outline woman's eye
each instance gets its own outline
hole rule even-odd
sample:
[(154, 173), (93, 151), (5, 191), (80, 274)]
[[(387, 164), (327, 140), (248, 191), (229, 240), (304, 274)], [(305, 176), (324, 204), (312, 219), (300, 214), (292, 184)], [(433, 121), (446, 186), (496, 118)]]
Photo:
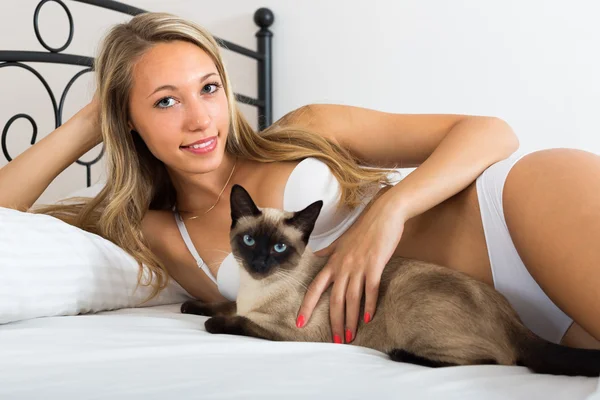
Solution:
[(216, 92), (220, 87), (221, 86), (217, 83), (211, 83), (206, 85), (205, 85), (202, 90), (203, 93), (211, 94)]
[(175, 100), (169, 96), (158, 101), (155, 105), (156, 107), (161, 108), (166, 108), (170, 107), (174, 104)]
[(281, 253), (285, 251), (287, 247), (285, 244), (281, 243), (278, 243), (274, 245), (274, 250), (279, 253)]
[(244, 235), (243, 238), (244, 243), (248, 246), (253, 246), (255, 244), (255, 240), (249, 235)]

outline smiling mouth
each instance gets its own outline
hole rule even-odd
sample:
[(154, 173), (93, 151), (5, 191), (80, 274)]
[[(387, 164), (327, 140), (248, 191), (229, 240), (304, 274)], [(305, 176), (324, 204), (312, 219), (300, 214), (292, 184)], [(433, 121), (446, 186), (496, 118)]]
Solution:
[(186, 148), (199, 149), (208, 147), (212, 145), (216, 140), (216, 138), (211, 138), (210, 140), (200, 143), (187, 146), (181, 146), (181, 148)]
[(202, 139), (199, 140), (187, 145), (183, 145), (179, 147), (181, 148), (202, 148), (208, 146), (216, 140), (218, 135), (213, 136)]
[(201, 140), (189, 145), (185, 146), (180, 146), (180, 149), (183, 151), (194, 154), (199, 155), (207, 154), (213, 152), (217, 147), (217, 143), (218, 137), (214, 136), (209, 138)]

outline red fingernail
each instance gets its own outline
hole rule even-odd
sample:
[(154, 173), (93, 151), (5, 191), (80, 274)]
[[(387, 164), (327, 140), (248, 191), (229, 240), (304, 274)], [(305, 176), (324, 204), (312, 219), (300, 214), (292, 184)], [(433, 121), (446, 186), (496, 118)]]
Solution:
[(370, 322), (371, 318), (370, 314), (367, 311), (364, 316), (364, 322), (366, 323)]
[(299, 328), (302, 328), (304, 326), (305, 320), (304, 316), (303, 315), (299, 315), (296, 322), (296, 326)]
[(352, 332), (348, 329), (346, 329), (345, 333), (345, 337), (346, 343), (350, 343), (352, 340)]
[(340, 336), (336, 334), (333, 339), (334, 339), (334, 343), (339, 344), (343, 343), (342, 342), (342, 341)]

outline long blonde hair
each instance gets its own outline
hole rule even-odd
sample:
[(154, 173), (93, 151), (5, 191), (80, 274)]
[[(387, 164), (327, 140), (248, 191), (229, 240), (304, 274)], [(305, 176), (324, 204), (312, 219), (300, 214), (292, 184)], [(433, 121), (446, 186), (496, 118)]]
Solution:
[[(220, 75), (228, 101), (230, 120), (230, 132), (225, 151), (241, 158), (262, 162), (294, 161), (314, 156), (326, 163), (340, 183), (342, 192), (339, 203), (352, 207), (360, 203), (366, 190), (376, 185), (388, 184), (386, 170), (374, 168), (362, 168), (348, 151), (319, 135), (304, 128), (292, 126), (293, 118), (285, 118), (257, 134), (238, 109), (234, 94), (221, 57), (219, 46), (211, 34), (198, 25), (167, 13), (145, 13), (134, 17), (128, 22), (114, 26), (105, 37), (95, 62), (97, 92), (101, 106), (101, 130), (106, 153), (107, 176), (106, 185), (94, 198), (74, 198), (62, 203), (40, 207), (29, 211), (51, 215), (80, 228), (99, 235), (117, 244), (139, 262), (138, 284), (150, 285), (153, 289), (150, 299), (167, 285), (169, 278), (166, 268), (150, 249), (143, 236), (141, 226), (142, 220), (149, 209), (170, 210), (176, 203), (176, 193), (164, 164), (152, 155), (138, 134), (128, 128), (128, 105), (133, 76), (133, 68), (137, 60), (155, 44), (177, 40), (187, 41), (200, 47), (212, 58)], [(148, 269), (151, 274), (144, 274), (143, 267)], [(148, 278), (142, 282), (143, 275)]]

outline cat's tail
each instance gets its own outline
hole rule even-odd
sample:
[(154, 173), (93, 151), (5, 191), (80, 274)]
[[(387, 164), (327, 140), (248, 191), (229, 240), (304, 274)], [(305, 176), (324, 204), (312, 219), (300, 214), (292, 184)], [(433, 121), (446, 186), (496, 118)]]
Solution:
[(593, 350), (573, 348), (553, 343), (545, 340), (537, 336), (530, 332), (528, 334), (520, 336), (518, 340), (518, 351), (519, 355), (516, 364), (527, 367), (537, 373), (559, 375), (579, 376), (596, 377), (600, 376), (600, 350)]

